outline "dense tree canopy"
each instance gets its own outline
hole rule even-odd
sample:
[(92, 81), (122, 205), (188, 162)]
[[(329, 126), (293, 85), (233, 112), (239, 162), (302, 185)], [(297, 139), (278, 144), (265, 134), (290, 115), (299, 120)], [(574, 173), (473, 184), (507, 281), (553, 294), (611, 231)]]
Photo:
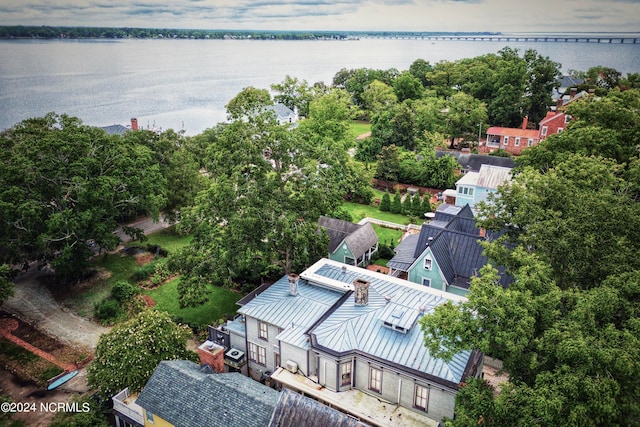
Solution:
[(135, 317), (115, 327), (109, 332), (101, 336), (95, 354), (95, 358), (87, 370), (87, 380), (89, 385), (97, 389), (101, 396), (109, 398), (127, 386), (132, 393), (140, 392), (159, 363), (164, 360), (174, 360), (183, 359), (197, 361), (197, 355), (186, 348), (186, 341), (193, 336), (189, 328), (174, 323), (166, 312), (151, 310), (146, 310)]
[(139, 214), (148, 213), (156, 217), (166, 203), (165, 182), (153, 151), (144, 145), (126, 137), (109, 136), (101, 129), (83, 125), (79, 119), (51, 113), (41, 118), (29, 119), (0, 134), (0, 233), (3, 237), (0, 243), (0, 260), (11, 264), (26, 263), (35, 260), (51, 264), (59, 275), (70, 278), (82, 273), (92, 252), (87, 242), (91, 240), (104, 249), (112, 249), (119, 240), (114, 234), (118, 221)]
[(445, 358), (462, 349), (477, 348), (490, 355), (502, 359), (510, 378), (495, 398), (486, 384), (474, 380), (458, 395), (455, 426), (487, 425), (504, 426), (522, 425), (613, 426), (637, 425), (640, 420), (640, 381), (640, 289), (640, 207), (628, 189), (636, 185), (626, 180), (624, 166), (610, 159), (569, 154), (544, 172), (527, 167), (522, 170), (511, 184), (500, 189), (493, 201), (480, 207), (480, 226), (505, 232), (502, 237), (485, 245), (487, 254), (499, 264), (505, 266), (515, 279), (508, 289), (497, 286), (497, 271), (488, 266), (472, 282), (469, 300), (459, 305), (447, 304), (422, 320), (426, 343), (435, 354)]
[(180, 227), (194, 235), (192, 244), (174, 258), (172, 265), (183, 274), (179, 291), (182, 305), (195, 305), (207, 299), (204, 284), (259, 283), (261, 277), (278, 275), (301, 269), (326, 254), (327, 236), (317, 231), (317, 219), (334, 211), (348, 192), (354, 191), (355, 173), (346, 154), (348, 102), (341, 91), (324, 94), (310, 103), (308, 119), (294, 129), (277, 123), (274, 116), (263, 108), (270, 102), (265, 99), (263, 104), (256, 103), (255, 90), (245, 90), (233, 100), (234, 111), (244, 111), (244, 116), (236, 115), (230, 123), (220, 125), (217, 131), (213, 132), (205, 163), (210, 179), (209, 187), (199, 194), (193, 207), (184, 210)]

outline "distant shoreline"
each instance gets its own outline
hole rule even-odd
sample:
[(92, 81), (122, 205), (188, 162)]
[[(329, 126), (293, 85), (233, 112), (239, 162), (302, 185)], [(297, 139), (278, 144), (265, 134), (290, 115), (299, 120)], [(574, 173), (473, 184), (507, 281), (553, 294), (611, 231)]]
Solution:
[(346, 31), (260, 30), (190, 29), (109, 27), (19, 26), (0, 26), (0, 39), (6, 40), (23, 39), (50, 40), (117, 39), (199, 39), (266, 40), (357, 40), (361, 38), (371, 38), (448, 40), (510, 41), (509, 39), (528, 41), (532, 39), (540, 41), (588, 41), (613, 40), (622, 43), (640, 43), (640, 32), (469, 32), (390, 31)]

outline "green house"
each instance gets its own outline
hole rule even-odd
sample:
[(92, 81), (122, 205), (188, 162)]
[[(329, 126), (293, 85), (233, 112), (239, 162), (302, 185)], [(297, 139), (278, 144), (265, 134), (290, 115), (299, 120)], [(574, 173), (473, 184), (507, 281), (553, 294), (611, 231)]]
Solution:
[[(477, 227), (472, 210), (468, 204), (463, 207), (445, 204), (441, 204), (432, 222), (423, 224), (419, 235), (408, 236), (396, 248), (396, 255), (386, 264), (390, 269), (389, 274), (432, 288), (459, 295), (468, 295), (471, 277), (478, 274), (479, 270), (488, 263), (488, 259), (483, 253), (481, 241), (492, 237), (491, 233)], [(512, 278), (500, 268), (500, 284), (505, 287), (511, 282)]]
[(356, 224), (342, 220), (323, 216), (318, 219), (319, 226), (326, 230), (329, 237), (328, 257), (332, 260), (355, 266), (365, 266), (369, 264), (372, 256), (378, 249), (378, 237), (370, 223)]

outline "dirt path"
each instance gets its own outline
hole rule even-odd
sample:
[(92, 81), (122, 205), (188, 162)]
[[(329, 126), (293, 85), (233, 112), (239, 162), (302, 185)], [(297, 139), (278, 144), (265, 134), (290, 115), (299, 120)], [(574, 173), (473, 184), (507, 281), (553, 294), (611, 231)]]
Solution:
[(40, 280), (46, 273), (32, 269), (26, 273), (19, 275), (15, 282), (15, 295), (3, 303), (3, 309), (14, 314), (24, 321), (31, 324), (40, 330), (52, 336), (69, 345), (93, 352), (97, 345), (99, 336), (110, 330), (76, 314), (60, 304), (54, 299), (49, 290)]

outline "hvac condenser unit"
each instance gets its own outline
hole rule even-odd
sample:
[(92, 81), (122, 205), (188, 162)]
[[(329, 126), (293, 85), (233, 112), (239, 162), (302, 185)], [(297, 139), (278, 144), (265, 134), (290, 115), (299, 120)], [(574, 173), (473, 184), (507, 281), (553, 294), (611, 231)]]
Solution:
[(290, 360), (287, 360), (286, 363), (286, 369), (292, 373), (296, 373), (298, 370), (298, 365), (297, 363)]

